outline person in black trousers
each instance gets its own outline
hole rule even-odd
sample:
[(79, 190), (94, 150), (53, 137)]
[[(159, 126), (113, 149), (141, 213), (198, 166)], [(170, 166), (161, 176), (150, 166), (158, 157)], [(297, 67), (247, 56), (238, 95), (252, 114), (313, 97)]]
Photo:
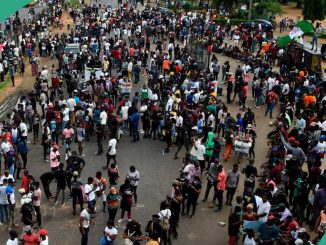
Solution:
[(195, 213), (196, 209), (197, 201), (199, 196), (202, 189), (201, 181), (199, 177), (198, 176), (194, 176), (194, 179), (190, 186), (189, 191), (187, 203), (187, 215), (189, 215), (190, 207), (191, 205), (192, 207), (192, 213), (189, 218), (193, 217)]
[(52, 172), (47, 172), (41, 175), (40, 178), (43, 186), (44, 192), (47, 198), (48, 199), (53, 196), (49, 188), (50, 183), (51, 183), (54, 178), (54, 172), (50, 171)]
[(81, 187), (83, 184), (79, 178), (78, 177), (79, 174), (78, 171), (74, 171), (73, 174), (73, 179), (71, 182), (71, 193), (73, 201), (72, 203), (73, 209), (73, 215), (77, 214), (76, 213), (76, 209), (77, 197), (80, 207), (80, 211), (84, 210), (83, 209), (83, 197)]

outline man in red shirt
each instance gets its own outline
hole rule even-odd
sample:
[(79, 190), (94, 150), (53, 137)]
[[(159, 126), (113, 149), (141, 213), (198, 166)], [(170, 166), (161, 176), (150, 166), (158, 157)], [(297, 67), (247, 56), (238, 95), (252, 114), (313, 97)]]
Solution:
[(268, 91), (268, 92), (266, 96), (266, 100), (267, 106), (265, 113), (265, 116), (267, 116), (267, 113), (270, 112), (270, 119), (274, 118), (272, 116), (272, 114), (273, 110), (277, 96), (277, 94), (272, 90)]
[(28, 225), (26, 226), (25, 226), (23, 230), (25, 232), (22, 235), (23, 244), (26, 245), (38, 245), (40, 243), (40, 239), (39, 238), (36, 234), (32, 232), (32, 227)]
[(246, 106), (245, 105), (248, 94), (248, 89), (249, 91), (248, 84), (249, 83), (245, 82), (243, 87), (242, 90), (242, 99), (241, 97), (242, 101), (241, 102), (242, 106), (241, 110), (245, 110), (246, 108)]

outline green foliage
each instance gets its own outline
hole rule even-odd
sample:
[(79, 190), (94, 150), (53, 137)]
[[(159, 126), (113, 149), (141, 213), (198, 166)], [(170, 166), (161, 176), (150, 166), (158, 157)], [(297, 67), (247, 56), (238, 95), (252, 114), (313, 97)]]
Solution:
[(304, 0), (303, 3), (303, 9), (302, 13), (305, 19), (311, 20), (313, 21), (318, 20), (322, 20), (325, 18), (326, 12), (326, 0)]
[(0, 82), (0, 91), (6, 87), (7, 87), (7, 86), (11, 80), (9, 75), (8, 74), (5, 78), (5, 81), (4, 82)]
[(254, 6), (254, 9), (258, 12), (256, 13), (261, 13), (266, 12), (271, 15), (274, 16), (283, 13), (282, 6), (280, 3), (274, 0), (264, 0), (266, 1), (262, 1)]

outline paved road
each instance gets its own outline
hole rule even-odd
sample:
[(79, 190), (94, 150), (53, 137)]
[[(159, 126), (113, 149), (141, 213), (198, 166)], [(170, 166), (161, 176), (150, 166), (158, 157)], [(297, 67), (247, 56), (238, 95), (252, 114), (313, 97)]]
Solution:
[[(131, 143), (128, 135), (124, 135), (118, 144), (117, 156), (118, 164), (123, 177), (125, 176), (131, 163), (139, 169), (141, 175), (138, 192), (139, 194), (139, 207), (132, 210), (132, 216), (142, 224), (142, 230), (151, 216), (159, 211), (159, 204), (164, 198), (170, 188), (172, 180), (178, 176), (178, 170), (182, 164), (181, 160), (173, 160), (173, 153), (163, 155), (162, 151), (165, 146), (164, 142), (159, 142), (148, 139), (141, 139), (139, 143)], [(172, 240), (173, 244), (182, 245), (186, 244), (193, 245), (202, 243), (207, 244), (227, 244), (227, 227), (219, 227), (217, 222), (221, 221), (226, 222), (229, 211), (227, 207), (223, 207), (223, 212), (219, 213), (215, 213), (200, 201), (198, 206), (197, 213), (192, 219), (181, 217), (180, 224), (178, 229), (180, 234), (178, 240)], [(42, 212), (43, 224), (49, 231), (50, 244), (53, 245), (79, 244), (80, 236), (78, 228), (78, 216), (72, 216), (71, 201), (68, 201), (66, 207), (54, 207), (52, 202), (47, 202), (43, 197), (42, 204)], [(87, 164), (81, 176), (84, 182), (90, 176), (94, 176), (96, 171), (100, 170), (106, 161), (105, 156), (95, 156), (96, 146), (94, 136), (91, 142), (86, 144), (85, 152), (86, 154), (85, 159)], [(256, 154), (257, 163), (263, 162), (267, 146), (265, 142), (266, 135), (268, 131), (268, 122), (270, 121), (263, 116), (263, 108), (259, 110), (255, 110), (258, 127), (256, 130), (258, 134)], [(42, 147), (38, 144), (36, 145), (28, 145), (30, 149), (28, 167), (32, 175), (38, 180), (40, 175), (49, 170), (49, 164), (42, 161)], [(99, 210), (96, 219), (96, 225), (92, 227), (89, 236), (89, 244), (99, 244), (99, 239), (102, 235), (102, 231), (105, 226), (108, 216), (101, 212), (101, 204), (99, 200), (97, 208)], [(0, 230), (0, 244), (4, 244), (7, 236), (4, 225)], [(119, 234), (116, 244), (123, 244), (122, 233), (122, 229), (126, 223), (122, 223), (119, 227)], [(239, 108), (231, 104), (230, 109), (234, 117)], [(229, 170), (233, 163), (232, 157), (225, 165), (225, 169)], [(231, 61), (231, 69), (236, 69), (237, 62)], [(225, 61), (227, 57), (217, 56), (221, 63)], [(52, 192), (55, 192), (55, 183), (51, 185)], [(242, 185), (240, 185), (237, 193), (242, 193)], [(204, 185), (203, 193), (205, 190), (206, 180), (203, 177)], [(62, 155), (64, 155), (63, 149), (60, 149)], [(19, 188), (20, 181), (16, 184)], [(221, 98), (225, 102), (225, 96)], [(244, 183), (242, 178), (240, 183)], [(198, 199), (201, 200), (203, 195)], [(252, 104), (251, 100), (248, 104)]]

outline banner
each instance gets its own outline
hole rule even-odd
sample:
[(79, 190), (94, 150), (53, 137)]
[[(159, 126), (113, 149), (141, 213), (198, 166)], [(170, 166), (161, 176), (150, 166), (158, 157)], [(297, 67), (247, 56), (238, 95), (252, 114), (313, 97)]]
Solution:
[(1, 7), (0, 10), (0, 22), (2, 22), (6, 19), (13, 15), (14, 13), (33, 1), (34, 0), (0, 0)]

